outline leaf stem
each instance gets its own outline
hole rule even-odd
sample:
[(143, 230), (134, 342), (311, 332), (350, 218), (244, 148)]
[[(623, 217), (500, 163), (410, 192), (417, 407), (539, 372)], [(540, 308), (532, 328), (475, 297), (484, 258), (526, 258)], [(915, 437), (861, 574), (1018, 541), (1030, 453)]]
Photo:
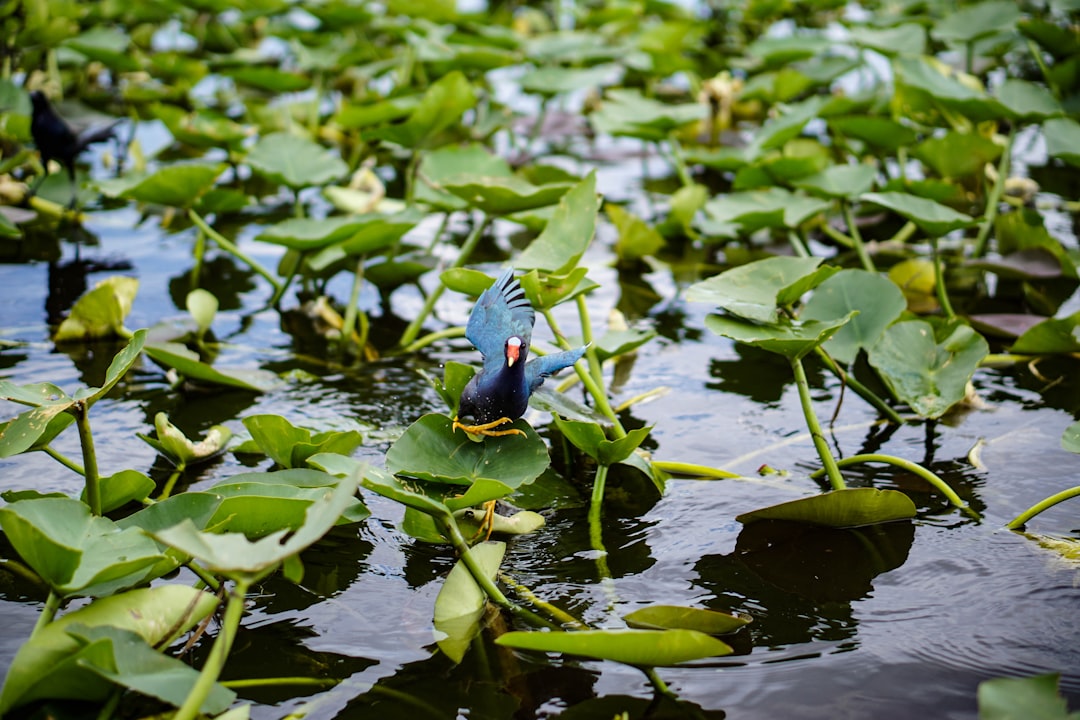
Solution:
[(805, 419), (813, 441), (833, 489), (837, 490), (844, 489), (846, 485), (840, 473), (836, 462), (832, 455), (820, 425), (814, 413), (810, 396), (809, 385), (801, 360), (797, 358), (791, 358), (790, 363), (794, 374)]
[(219, 684), (225, 687), (232, 689), (258, 688), (265, 687), (292, 686), (332, 687), (340, 684), (341, 679), (335, 678), (323, 678), (295, 676), (291, 677), (251, 678), (223, 681)]
[(252, 581), (248, 578), (242, 577), (235, 580), (235, 584), (229, 596), (220, 630), (215, 640), (200, 674), (184, 703), (174, 715), (172, 720), (194, 720), (199, 714), (201, 706), (209, 695), (222, 670), (236, 635), (244, 610), (245, 597)]
[(845, 199), (841, 199), (840, 202), (842, 211), (850, 238), (852, 239), (855, 251), (858, 256), (863, 268), (869, 272), (876, 273), (876, 268), (868, 252), (859, 232), (855, 222), (850, 203)]
[(427, 334), (419, 338), (407, 346), (402, 348), (401, 352), (405, 354), (413, 353), (442, 339), (459, 338), (465, 336), (465, 326), (455, 326)]
[(998, 208), (1008, 175), (1011, 158), (1011, 151), (1015, 135), (1015, 125), (1010, 130), (997, 169), (997, 175), (987, 197), (984, 219), (980, 227), (974, 243), (973, 252), (974, 257), (979, 258), (985, 254), (988, 237), (998, 214)]
[(607, 560), (607, 552), (603, 543), (602, 532), (602, 511), (607, 477), (609, 466), (605, 464), (599, 464), (594, 480), (588, 514), (590, 545), (596, 555), (596, 560), (598, 575), (608, 591), (609, 595), (613, 596), (612, 581), (612, 575)]
[(684, 462), (651, 460), (650, 464), (655, 468), (674, 475), (694, 476), (712, 479), (728, 479), (741, 477), (739, 474), (708, 466)]
[(88, 416), (88, 405), (84, 399), (73, 403), (71, 410), (75, 416), (80, 439), (84, 469), (84, 477), (88, 504), (93, 515), (100, 516), (102, 513), (100, 481), (93, 438)]
[(50, 591), (45, 603), (32, 631), (30, 637), (30, 641), (46, 626), (53, 621), (61, 603), (61, 598), (55, 591)]
[(194, 209), (189, 209), (188, 214), (192, 222), (221, 248), (246, 264), (254, 271), (268, 281), (275, 290), (275, 295), (279, 295), (284, 289), (282, 282), (255, 260), (244, 253), (234, 244), (212, 228)]
[(587, 625), (564, 610), (547, 602), (536, 595), (527, 587), (505, 572), (499, 571), (499, 578), (512, 589), (518, 595), (522, 597), (532, 605), (542, 609), (550, 616), (558, 621), (565, 627), (573, 627), (579, 629), (588, 629)]
[(935, 290), (938, 300), (947, 319), (951, 321), (956, 317), (955, 312), (950, 302), (945, 284), (944, 270), (938, 247), (938, 238), (935, 236), (930, 239), (935, 280)]
[(823, 348), (819, 346), (814, 348), (815, 353), (838, 378), (865, 400), (871, 404), (891, 422), (898, 425), (904, 425), (904, 419), (879, 396), (859, 381), (851, 374), (843, 370)]
[(1029, 521), (1037, 515), (1055, 505), (1071, 498), (1080, 496), (1080, 486), (1076, 486), (1055, 494), (1043, 500), (1029, 508), (1012, 520), (1006, 527), (1012, 530), (1022, 529), (1026, 524)]
[[(961, 499), (955, 491), (939, 476), (923, 466), (905, 459), (889, 455), (874, 453), (851, 456), (837, 461), (838, 467), (845, 467), (856, 464), (876, 462), (892, 465), (908, 471), (919, 476), (940, 491), (955, 507), (977, 520), (981, 520), (981, 516)], [(810, 477), (815, 479), (823, 475), (823, 470), (817, 470)]]
[[(409, 346), (414, 342), (419, 334), (424, 322), (433, 310), (436, 303), (446, 289), (445, 285), (440, 280), (438, 285), (427, 298), (422, 309), (406, 328), (399, 341), (399, 346)], [(455, 261), (450, 265), (450, 269), (461, 267), (465, 265), (478, 244), (485, 230), (491, 222), (492, 218), (484, 212), (480, 222), (476, 223), (472, 231), (463, 244)]]
[(62, 465), (81, 475), (85, 475), (83, 467), (79, 465), (56, 450), (49, 445), (45, 445), (42, 449), (45, 453), (62, 464)]

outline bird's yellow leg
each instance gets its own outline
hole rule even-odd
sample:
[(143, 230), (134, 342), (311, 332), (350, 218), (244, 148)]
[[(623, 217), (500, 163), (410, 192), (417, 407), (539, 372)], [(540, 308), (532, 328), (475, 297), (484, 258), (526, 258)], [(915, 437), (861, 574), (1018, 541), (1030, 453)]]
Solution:
[(484, 512), (483, 519), (477, 532), (474, 536), (474, 539), (478, 538), (483, 535), (485, 541), (489, 540), (493, 532), (496, 501), (492, 500), (483, 503)]
[(494, 430), (492, 429), (513, 421), (507, 417), (503, 417), (491, 422), (477, 425), (466, 425), (462, 423), (455, 416), (452, 426), (453, 430), (461, 429), (468, 433), (472, 434), (496, 437), (516, 434), (526, 436), (525, 432), (519, 429), (515, 428), (504, 430)]

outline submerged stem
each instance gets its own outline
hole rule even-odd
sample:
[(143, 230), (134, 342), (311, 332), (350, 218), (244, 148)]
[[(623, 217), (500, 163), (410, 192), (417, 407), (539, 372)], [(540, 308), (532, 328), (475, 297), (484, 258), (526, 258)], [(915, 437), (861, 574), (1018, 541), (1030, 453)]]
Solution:
[(1011, 521), (1006, 527), (1013, 530), (1023, 529), (1026, 523), (1037, 515), (1055, 505), (1071, 498), (1080, 496), (1080, 486), (1076, 486), (1062, 491), (1043, 500), (1026, 510)]
[(836, 462), (832, 455), (820, 425), (814, 413), (810, 396), (809, 385), (801, 360), (793, 357), (790, 361), (793, 370), (805, 419), (813, 441), (833, 489), (840, 490), (846, 487)]

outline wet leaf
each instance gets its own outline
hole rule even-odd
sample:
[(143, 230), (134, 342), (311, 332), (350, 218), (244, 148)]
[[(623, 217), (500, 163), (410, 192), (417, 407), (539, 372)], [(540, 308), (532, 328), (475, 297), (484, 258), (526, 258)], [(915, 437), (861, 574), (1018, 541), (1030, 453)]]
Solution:
[(262, 414), (245, 417), (242, 421), (258, 446), (278, 464), (285, 468), (303, 468), (308, 458), (320, 452), (335, 453), (347, 455), (362, 444), (362, 435), (357, 431), (328, 431), (313, 434), (309, 429), (294, 426), (283, 417), (273, 414)]
[(1080, 124), (1070, 118), (1049, 119), (1043, 123), (1043, 134), (1046, 141), (1047, 153), (1052, 157), (1056, 157), (1074, 166), (1080, 166)]
[(1080, 712), (1069, 713), (1066, 701), (1059, 693), (1059, 675), (1055, 673), (1025, 678), (1001, 678), (985, 681), (978, 685), (979, 720), (1012, 720), (1019, 717), (1028, 720), (1078, 720)]
[(1080, 352), (1080, 311), (1066, 317), (1060, 318), (1049, 318), (1035, 325), (1024, 332), (1012, 346), (1011, 352), (1019, 354), (1070, 353)]
[(494, 480), (512, 489), (536, 479), (546, 468), (549, 461), (546, 445), (526, 422), (518, 419), (511, 427), (522, 429), (527, 436), (514, 435), (486, 438), (481, 442), (472, 442), (464, 432), (453, 432), (451, 418), (438, 414), (427, 414), (411, 425), (386, 453), (386, 468), (392, 474), (410, 477), (431, 482), (458, 485), (469, 485), (481, 479)]
[(652, 426), (635, 429), (627, 432), (626, 436), (613, 441), (608, 439), (601, 426), (595, 423), (566, 420), (556, 416), (555, 421), (560, 430), (571, 443), (603, 465), (611, 465), (624, 461), (647, 438)]
[(593, 630), (566, 632), (532, 632), (514, 631), (503, 634), (496, 640), (497, 644), (517, 649), (573, 655), (602, 660), (609, 660), (642, 667), (671, 666), (704, 658), (727, 655), (733, 652), (728, 645), (708, 635), (694, 630), (675, 629), (662, 631), (646, 630)]
[(1080, 420), (1066, 428), (1061, 440), (1061, 444), (1064, 449), (1074, 453), (1080, 453)]
[(92, 515), (88, 506), (76, 500), (67, 498), (42, 498), (15, 502), (0, 509), (0, 526), (22, 559), (61, 597), (106, 595), (149, 579), (147, 570), (163, 558), (157, 545), (136, 529), (121, 530), (112, 520)]
[(825, 342), (857, 313), (853, 311), (844, 317), (827, 321), (780, 321), (766, 325), (755, 324), (744, 320), (727, 316), (709, 315), (706, 319), (706, 326), (716, 334), (779, 354), (791, 360), (800, 359)]
[(538, 269), (557, 274), (569, 273), (590, 244), (595, 230), (596, 216), (600, 206), (600, 200), (596, 193), (596, 173), (592, 172), (562, 197), (554, 214), (542, 232), (517, 258), (514, 266), (522, 270)]
[(989, 351), (986, 341), (967, 325), (958, 324), (939, 340), (935, 338), (934, 328), (922, 319), (896, 323), (889, 327), (869, 352), (869, 362), (878, 371), (897, 399), (907, 403), (919, 416), (932, 419), (940, 417), (953, 405), (964, 398), (966, 386), (981, 360)]
[[(463, 560), (459, 560), (449, 573), (435, 601), (434, 614), (435, 631), (444, 635), (437, 642), (440, 649), (455, 663), (461, 662), (472, 640), (480, 632), (480, 621), (483, 616), (487, 599), (485, 594), (473, 577)], [(505, 554), (506, 544), (501, 542), (485, 542), (473, 546), (469, 552), (484, 574), (493, 581)]]
[(183, 633), (212, 612), (219, 602), (212, 594), (182, 585), (170, 584), (153, 588), (134, 590), (102, 599), (82, 608), (65, 614), (47, 625), (31, 640), (19, 648), (6, 677), (0, 696), (0, 714), (6, 715), (10, 709), (43, 697), (56, 698), (68, 697), (81, 700), (104, 700), (114, 687), (109, 683), (90, 680), (88, 684), (73, 682), (70, 673), (77, 670), (77, 660), (83, 645), (67, 632), (77, 627), (84, 628), (106, 627), (134, 632), (152, 647), (173, 635)]
[(348, 171), (348, 167), (337, 152), (328, 149), (309, 139), (286, 132), (276, 132), (261, 137), (247, 154), (246, 161), (254, 171), (262, 175), (272, 182), (283, 184), (294, 190), (310, 186), (324, 185), (342, 178)]
[(138, 202), (182, 208), (191, 208), (199, 198), (213, 187), (217, 179), (228, 166), (222, 163), (213, 164), (197, 163), (175, 164), (164, 167), (150, 174), (134, 174), (99, 182), (98, 186), (102, 193), (110, 196), (127, 198)]
[(804, 293), (834, 272), (835, 268), (819, 268), (822, 258), (803, 258), (778, 256), (739, 266), (692, 285), (686, 292), (686, 299), (693, 302), (709, 303), (734, 315), (757, 322), (766, 323), (776, 323), (779, 319), (778, 309), (779, 296), (789, 288), (796, 286)]
[(535, 185), (517, 176), (502, 177), (497, 176), (462, 175), (443, 180), (441, 187), (465, 201), (470, 206), (492, 215), (505, 215), (546, 206), (558, 202), (572, 185), (562, 183), (539, 185)]
[(856, 165), (832, 165), (818, 173), (795, 180), (792, 184), (814, 194), (827, 197), (842, 198), (853, 198), (869, 191), (873, 184), (877, 171), (873, 166), (862, 164)]
[(894, 283), (882, 276), (858, 269), (845, 269), (828, 278), (816, 288), (800, 315), (803, 320), (827, 321), (846, 316), (857, 309), (858, 314), (842, 327), (824, 344), (824, 348), (839, 362), (848, 364), (854, 361), (860, 349), (868, 349), (875, 344), (885, 328), (898, 319), (907, 306), (904, 295)]
[(881, 490), (874, 488), (848, 488), (824, 493), (787, 502), (742, 514), (736, 517), (736, 521), (746, 524), (764, 520), (784, 520), (834, 528), (858, 527), (914, 517), (916, 513), (915, 504), (904, 494), (895, 490)]
[(884, 192), (882, 193), (866, 193), (861, 196), (861, 201), (872, 203), (892, 210), (919, 226), (922, 231), (932, 236), (940, 236), (957, 229), (973, 226), (976, 221), (969, 216), (958, 212), (940, 203), (913, 195), (897, 192)]
[(950, 131), (944, 135), (932, 137), (912, 148), (912, 155), (930, 167), (939, 175), (947, 179), (960, 178), (972, 175), (982, 176), (986, 164), (995, 162), (1003, 151), (1003, 146), (979, 134)]
[(667, 629), (685, 629), (694, 630), (710, 635), (721, 635), (733, 633), (753, 620), (748, 616), (725, 613), (706, 609), (667, 605), (653, 605), (638, 609), (624, 616), (624, 620), (633, 628), (662, 630)]
[(395, 143), (407, 148), (416, 149), (430, 147), (439, 134), (456, 124), (464, 113), (477, 103), (476, 91), (460, 71), (454, 70), (432, 84), (404, 123), (371, 130), (364, 133), (365, 139), (377, 139)]
[(53, 339), (57, 342), (82, 341), (121, 337), (125, 334), (124, 321), (130, 312), (139, 284), (137, 279), (124, 276), (112, 276), (97, 283), (94, 288), (79, 298), (57, 330)]
[(696, 103), (672, 105), (642, 96), (638, 90), (616, 89), (608, 91), (599, 109), (588, 117), (596, 132), (619, 136), (628, 136), (654, 141), (665, 140), (669, 133), (690, 123), (703, 119), (707, 113), (707, 105)]
[(986, 36), (1002, 32), (1014, 26), (1021, 16), (1020, 8), (1010, 0), (985, 0), (976, 5), (960, 7), (945, 15), (943, 19), (933, 24), (930, 31), (938, 40), (954, 43), (970, 43)]
[(256, 392), (263, 392), (281, 384), (277, 376), (270, 372), (254, 369), (250, 370), (238, 369), (218, 369), (200, 361), (197, 355), (183, 347), (185, 346), (171, 345), (148, 345), (145, 349), (146, 354), (154, 360), (167, 367), (173, 368), (188, 380), (193, 382), (230, 387)]

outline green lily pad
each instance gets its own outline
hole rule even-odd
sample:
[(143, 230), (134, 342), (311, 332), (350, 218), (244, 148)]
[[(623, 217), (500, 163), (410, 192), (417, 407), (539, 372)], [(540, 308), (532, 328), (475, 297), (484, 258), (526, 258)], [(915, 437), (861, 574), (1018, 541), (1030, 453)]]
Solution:
[(560, 430), (571, 443), (603, 465), (611, 465), (621, 462), (633, 453), (648, 436), (651, 426), (629, 431), (626, 436), (617, 440), (608, 440), (601, 426), (596, 423), (566, 420), (556, 416), (555, 421)]
[[(459, 560), (449, 573), (435, 601), (434, 614), (434, 629), (443, 635), (437, 642), (440, 649), (456, 664), (462, 660), (472, 640), (480, 632), (480, 621), (483, 616), (487, 598), (484, 592), (476, 582), (463, 560)], [(505, 553), (506, 545), (501, 542), (484, 542), (471, 547), (469, 552), (482, 571), (489, 579), (494, 580)]]
[[(428, 515), (443, 516), (449, 516), (450, 512), (444, 503), (418, 490), (411, 487), (391, 474), (370, 466), (364, 473), (361, 483), (364, 488)], [(312, 459), (329, 470), (341, 464), (340, 460), (329, 461), (330, 455), (324, 454)]]
[(873, 184), (877, 171), (873, 166), (862, 164), (856, 165), (833, 165), (818, 173), (794, 180), (792, 184), (814, 194), (834, 198), (853, 198), (869, 191)]
[(874, 50), (888, 56), (900, 54), (909, 55), (923, 55), (927, 40), (925, 27), (921, 24), (909, 22), (894, 26), (880, 28), (860, 25), (849, 28), (851, 39), (856, 45)]
[(86, 628), (107, 627), (134, 632), (150, 645), (155, 646), (176, 634), (185, 632), (211, 613), (219, 602), (214, 595), (183, 585), (169, 584), (151, 588), (134, 590), (98, 600), (84, 607), (65, 614), (44, 627), (29, 641), (20, 647), (8, 671), (0, 696), (0, 715), (7, 715), (11, 709), (40, 698), (70, 698), (82, 700), (104, 700), (114, 687), (111, 683), (91, 681), (87, 683), (70, 682), (72, 671), (77, 671), (77, 660), (83, 645), (67, 632), (79, 626), (85, 634)]
[(666, 245), (666, 240), (654, 227), (637, 216), (617, 205), (607, 203), (605, 210), (608, 218), (618, 231), (618, 238), (613, 249), (621, 263), (631, 263), (646, 257), (653, 256)]
[[(779, 256), (761, 260), (736, 267), (690, 286), (686, 292), (686, 299), (693, 302), (709, 303), (740, 317), (760, 323), (776, 323), (779, 318), (777, 307), (779, 297), (782, 292), (805, 278), (811, 278), (820, 283), (837, 269), (830, 267), (827, 273), (819, 273), (820, 258), (803, 258)], [(800, 282), (802, 292), (813, 289)]]
[(1049, 90), (1042, 86), (1031, 82), (1014, 78), (1007, 78), (997, 90), (997, 100), (1008, 109), (1014, 118), (1028, 122), (1037, 122), (1062, 115), (1064, 111), (1061, 105)]
[(441, 184), (442, 188), (462, 199), (469, 205), (491, 215), (505, 215), (551, 205), (559, 201), (572, 186), (564, 183), (549, 184), (537, 186), (519, 177), (465, 175), (446, 179)]
[(791, 140), (799, 136), (807, 123), (821, 115), (821, 110), (828, 101), (827, 97), (815, 95), (802, 102), (789, 105), (785, 113), (763, 123), (753, 137), (748, 148), (749, 157), (758, 158), (762, 152), (781, 147)]
[(670, 629), (685, 629), (694, 630), (710, 635), (723, 635), (733, 633), (753, 620), (747, 615), (725, 613), (706, 609), (667, 605), (653, 605), (638, 609), (624, 616), (624, 620), (633, 628), (661, 630)]
[(1080, 712), (1069, 712), (1066, 700), (1059, 693), (1059, 674), (1055, 673), (1023, 678), (999, 678), (979, 683), (977, 694), (980, 720), (1009, 720), (1013, 718), (1024, 718), (1028, 720), (1079, 720)]
[(825, 342), (858, 312), (853, 311), (844, 317), (825, 321), (808, 320), (804, 321), (779, 321), (773, 324), (761, 325), (728, 316), (711, 315), (706, 318), (706, 326), (716, 334), (782, 355), (790, 360), (800, 359)]
[(736, 517), (736, 521), (746, 524), (764, 520), (785, 520), (835, 528), (856, 527), (915, 517), (916, 511), (915, 505), (905, 494), (895, 490), (882, 490), (874, 488), (848, 488), (799, 499), (742, 514)]
[(99, 182), (98, 186), (102, 193), (109, 196), (127, 198), (139, 202), (181, 208), (191, 208), (200, 197), (213, 187), (217, 179), (228, 166), (223, 163), (212, 164), (194, 162), (169, 165), (149, 174), (134, 174)]
[(549, 461), (546, 445), (528, 424), (520, 420), (509, 426), (523, 430), (527, 436), (514, 435), (485, 438), (483, 442), (472, 442), (464, 432), (454, 433), (451, 418), (438, 414), (427, 414), (411, 425), (386, 453), (386, 467), (390, 473), (431, 482), (458, 485), (469, 485), (481, 479), (494, 480), (512, 489), (535, 480), (546, 468)]
[(796, 228), (806, 220), (829, 209), (830, 205), (827, 200), (795, 194), (777, 186), (762, 190), (730, 193), (716, 197), (705, 205), (704, 210), (713, 222), (723, 224), (737, 224), (743, 233), (751, 233), (763, 228), (780, 227)]
[(568, 93), (584, 89), (597, 87), (614, 82), (618, 82), (622, 74), (622, 68), (615, 64), (602, 64), (585, 68), (570, 68), (549, 66), (538, 68), (522, 76), (520, 80), (521, 89), (526, 92), (553, 95)]
[(984, 92), (973, 88), (942, 71), (943, 65), (935, 64), (925, 57), (900, 56), (893, 59), (900, 102), (910, 103), (912, 112), (920, 110), (915, 104), (923, 102), (923, 98), (929, 98), (925, 105), (931, 109), (937, 104), (962, 114), (974, 121), (999, 119), (1009, 115), (1008, 109)]
[(917, 140), (918, 136), (915, 130), (892, 119), (878, 116), (840, 116), (828, 118), (827, 123), (834, 132), (856, 139), (888, 152), (894, 152), (901, 147), (909, 146)]
[(1080, 421), (1069, 426), (1065, 431), (1061, 439), (1061, 444), (1062, 448), (1070, 452), (1076, 453), (1080, 453)]
[(912, 149), (912, 155), (934, 170), (940, 176), (947, 179), (961, 178), (973, 175), (981, 177), (986, 164), (996, 161), (1004, 150), (1003, 146), (984, 136), (974, 133), (964, 133), (951, 131), (939, 137), (935, 136), (924, 141)]
[(302, 91), (310, 87), (311, 81), (309, 77), (301, 73), (285, 71), (274, 67), (262, 66), (246, 66), (225, 69), (224, 74), (240, 84), (272, 93), (289, 93)]
[(969, 216), (936, 202), (910, 194), (892, 191), (879, 193), (866, 193), (861, 196), (860, 200), (878, 205), (890, 209), (916, 224), (926, 234), (937, 237), (958, 229), (972, 226), (977, 222)]
[(1021, 10), (1013, 0), (985, 0), (976, 5), (959, 7), (945, 15), (944, 18), (932, 25), (931, 32), (938, 40), (959, 44), (970, 43), (981, 38), (1006, 31), (1014, 26), (1021, 17)]
[(246, 161), (254, 171), (262, 175), (272, 182), (283, 184), (294, 190), (310, 186), (324, 185), (340, 179), (348, 172), (348, 167), (338, 153), (304, 137), (285, 132), (276, 132), (261, 137), (247, 154)]
[(543, 270), (556, 274), (565, 274), (570, 271), (587, 249), (593, 237), (600, 200), (596, 193), (596, 175), (595, 170), (571, 189), (561, 198), (553, 216), (542, 232), (517, 258), (515, 265), (520, 270)]
[(531, 304), (538, 312), (575, 299), (598, 288), (599, 284), (586, 277), (589, 268), (575, 267), (567, 273), (560, 275), (532, 270), (517, 278)]
[(1024, 332), (1012, 346), (1011, 352), (1021, 354), (1074, 353), (1080, 352), (1080, 311), (1066, 317), (1060, 318), (1049, 318), (1035, 325)]
[(456, 124), (464, 113), (477, 103), (476, 91), (460, 71), (454, 70), (441, 78), (430, 86), (404, 123), (365, 131), (364, 139), (377, 139), (395, 143), (407, 148), (418, 149), (429, 147), (439, 134)]
[(922, 417), (933, 419), (941, 416), (953, 405), (964, 398), (967, 384), (980, 362), (989, 352), (988, 342), (967, 325), (958, 324), (939, 340), (935, 338), (934, 328), (922, 319), (896, 323), (885, 330), (881, 338), (869, 351), (869, 362), (876, 369), (898, 399), (909, 404), (914, 411)]
[(145, 347), (146, 354), (158, 363), (174, 369), (190, 381), (236, 388), (260, 393), (278, 386), (282, 383), (277, 376), (268, 371), (245, 369), (218, 369), (200, 361), (197, 354), (180, 345), (170, 344), (166, 345), (149, 345)]
[(287, 420), (279, 415), (269, 414), (261, 414), (245, 417), (243, 422), (257, 445), (278, 464), (285, 468), (301, 468), (305, 466), (308, 457), (321, 452), (336, 453), (347, 455), (362, 444), (362, 435), (357, 431), (328, 431), (314, 434), (308, 429), (294, 426)]
[(55, 342), (83, 341), (117, 337), (121, 337), (125, 334), (124, 321), (130, 311), (138, 290), (139, 282), (136, 278), (121, 276), (112, 276), (97, 283), (94, 288), (83, 295), (78, 299), (68, 315), (61, 323), (54, 336)]
[(177, 141), (199, 148), (226, 147), (239, 150), (242, 141), (254, 132), (254, 128), (234, 122), (225, 116), (209, 110), (202, 109), (189, 113), (173, 105), (157, 104), (150, 108), (150, 112), (164, 123)]
[(517, 649), (573, 655), (600, 660), (609, 660), (641, 667), (671, 666), (704, 658), (728, 655), (733, 651), (728, 645), (706, 634), (693, 630), (678, 629), (657, 631), (656, 630), (603, 630), (534, 632), (514, 631), (503, 634), (496, 640), (497, 644)]
[(492, 178), (509, 178), (515, 175), (506, 160), (493, 154), (484, 146), (477, 144), (466, 145), (444, 147), (424, 153), (418, 167), (417, 174), (419, 181), (414, 191), (417, 202), (447, 210), (458, 210), (466, 208), (466, 202), (459, 197), (443, 189), (442, 184), (463, 176), (471, 175)]
[(1048, 120), (1043, 123), (1043, 134), (1046, 140), (1047, 152), (1051, 157), (1057, 157), (1071, 165), (1080, 167), (1080, 136), (1080, 124), (1070, 118), (1058, 118)]
[(698, 103), (672, 105), (645, 97), (637, 90), (617, 89), (608, 91), (599, 109), (588, 117), (596, 132), (617, 136), (629, 136), (651, 141), (665, 140), (671, 132), (688, 124), (705, 119), (708, 110), (706, 105)]
[(904, 294), (893, 282), (879, 275), (859, 269), (845, 269), (830, 277), (818, 286), (800, 314), (800, 319), (826, 321), (845, 316), (856, 310), (858, 314), (836, 332), (823, 346), (832, 357), (847, 365), (854, 361), (860, 348), (867, 350), (874, 345), (886, 328), (898, 319), (907, 306)]
[[(100, 479), (101, 497), (101, 511), (106, 513), (123, 506), (130, 502), (145, 500), (154, 490), (156, 486), (155, 482), (143, 473), (132, 469), (126, 469)], [(86, 503), (86, 493), (84, 489), (82, 500)]]
[(22, 559), (61, 597), (106, 595), (147, 580), (148, 569), (163, 558), (156, 544), (136, 529), (121, 530), (109, 519), (92, 515), (84, 503), (68, 498), (41, 498), (15, 502), (0, 509), (0, 526)]

